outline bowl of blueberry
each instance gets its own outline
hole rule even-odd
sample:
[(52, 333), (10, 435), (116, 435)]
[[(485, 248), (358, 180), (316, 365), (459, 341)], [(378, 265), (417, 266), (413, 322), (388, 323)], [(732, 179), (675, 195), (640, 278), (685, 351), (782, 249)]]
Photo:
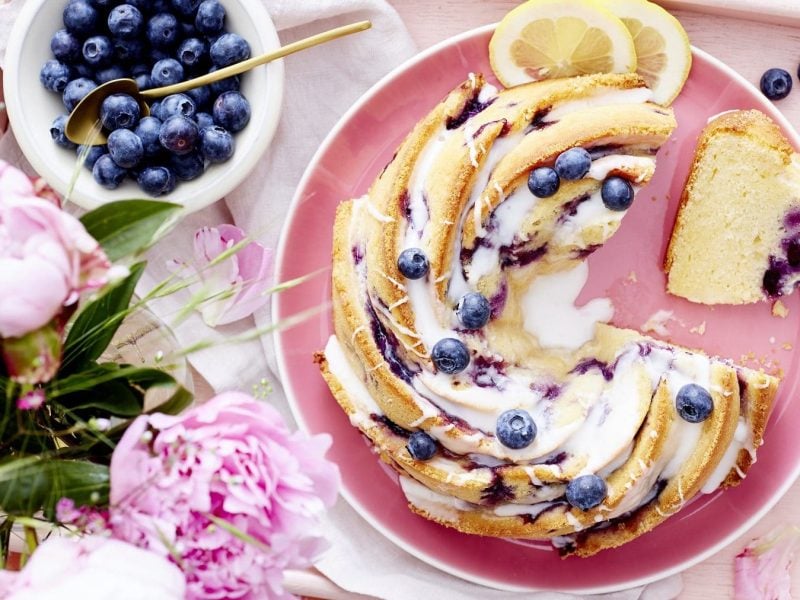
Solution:
[(103, 145), (77, 146), (63, 134), (69, 113), (88, 92), (107, 81), (123, 78), (134, 79), (141, 90), (165, 86), (199, 76), (280, 46), (277, 34), (261, 0), (27, 0), (9, 37), (4, 78), (4, 92), (11, 127), (26, 158), (54, 189), (81, 206), (90, 209), (114, 200), (157, 197), (181, 204), (191, 213), (222, 198), (246, 178), (268, 147), (278, 123), (283, 91), (283, 66), (280, 60), (216, 83), (150, 102), (150, 115), (145, 115), (133, 97), (122, 93), (107, 97), (97, 114), (107, 140)]

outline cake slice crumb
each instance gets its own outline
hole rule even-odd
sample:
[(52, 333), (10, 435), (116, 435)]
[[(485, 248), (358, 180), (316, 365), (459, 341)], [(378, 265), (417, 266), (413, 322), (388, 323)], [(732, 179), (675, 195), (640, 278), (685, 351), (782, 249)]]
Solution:
[(669, 335), (669, 331), (666, 326), (667, 322), (674, 320), (673, 311), (665, 310), (662, 309), (651, 315), (643, 325), (641, 329), (644, 332), (653, 332), (661, 336), (665, 336)]
[(699, 325), (694, 327), (690, 328), (690, 333), (692, 333), (700, 335), (704, 335), (706, 331), (706, 321), (702, 321)]
[(635, 283), (639, 280), (638, 279), (636, 272), (632, 270), (628, 275), (626, 279), (630, 282)]
[(774, 302), (772, 306), (772, 315), (779, 318), (786, 318), (789, 314), (789, 310), (780, 299)]

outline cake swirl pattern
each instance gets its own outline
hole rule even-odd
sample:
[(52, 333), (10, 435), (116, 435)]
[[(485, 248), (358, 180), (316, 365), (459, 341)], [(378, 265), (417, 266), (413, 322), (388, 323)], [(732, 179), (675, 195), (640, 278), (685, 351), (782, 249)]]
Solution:
[[(625, 330), (587, 320), (588, 326), (554, 341), (540, 330), (526, 331), (526, 297), (547, 294), (547, 282), (574, 282), (578, 292), (585, 278), (585, 259), (616, 231), (636, 193), (655, 173), (655, 154), (676, 127), (672, 111), (648, 102), (650, 93), (638, 75), (626, 74), (544, 81), (499, 91), (473, 74), (418, 123), (364, 197), (340, 204), (334, 229), (333, 296), (336, 334), (316, 359), (335, 397), (378, 454), (399, 473), (402, 487), (414, 512), (462, 531), (493, 536), (554, 539), (564, 552), (586, 555), (621, 544), (649, 530), (698, 494), (740, 481), (754, 459), (779, 382), (772, 377)], [(604, 306), (596, 305), (587, 310), (601, 314)]]

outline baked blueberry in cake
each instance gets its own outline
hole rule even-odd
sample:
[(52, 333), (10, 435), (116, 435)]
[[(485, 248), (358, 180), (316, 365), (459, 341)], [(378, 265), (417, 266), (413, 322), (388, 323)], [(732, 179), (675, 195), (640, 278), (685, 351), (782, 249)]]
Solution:
[[(677, 126), (671, 110), (652, 103), (644, 81), (633, 73), (543, 81), (499, 91), (473, 74), (419, 121), (365, 196), (340, 204), (334, 228), (332, 292), (335, 335), (315, 358), (335, 398), (384, 461), (396, 470), (412, 511), (466, 533), (503, 537), (550, 539), (565, 553), (586, 556), (624, 543), (652, 529), (697, 496), (740, 481), (754, 460), (778, 384), (775, 378), (709, 356), (576, 315), (552, 336), (547, 323), (532, 324), (527, 302), (532, 293), (546, 297), (567, 286), (579, 291), (585, 280), (586, 258), (612, 236), (655, 171), (655, 154)], [(602, 312), (602, 304), (588, 304), (580, 310)]]
[(746, 304), (779, 297), (791, 293), (800, 281), (800, 158), (775, 123), (758, 110), (727, 112), (712, 120), (701, 133), (694, 159), (683, 194), (665, 261), (669, 292), (695, 302), (707, 304)]

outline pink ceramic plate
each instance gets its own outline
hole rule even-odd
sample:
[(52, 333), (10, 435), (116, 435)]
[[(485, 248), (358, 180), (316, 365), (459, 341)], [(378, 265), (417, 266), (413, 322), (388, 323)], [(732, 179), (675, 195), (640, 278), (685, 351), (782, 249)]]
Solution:
[[(757, 461), (746, 481), (736, 489), (704, 496), (653, 531), (624, 546), (587, 559), (563, 559), (545, 546), (462, 534), (417, 517), (408, 510), (401, 490), (392, 482), (329, 393), (312, 360), (312, 352), (322, 348), (332, 330), (329, 314), (324, 314), (276, 336), (282, 380), (300, 426), (311, 432), (330, 432), (335, 440), (329, 456), (342, 467), (344, 496), (359, 513), (386, 536), (417, 557), (452, 574), (493, 587), (511, 590), (545, 589), (586, 593), (606, 592), (649, 582), (689, 567), (721, 549), (755, 523), (795, 481), (800, 467), (800, 445), (796, 441), (800, 423), (800, 403), (792, 402), (800, 387), (800, 370), (791, 346), (797, 344), (800, 308), (796, 294), (785, 301), (791, 312), (786, 320), (771, 317), (769, 304), (711, 309), (668, 296), (660, 266), (698, 134), (711, 115), (733, 108), (757, 108), (774, 118), (798, 148), (798, 136), (781, 114), (738, 74), (705, 53), (695, 49), (692, 74), (674, 106), (679, 124), (676, 134), (659, 152), (657, 173), (649, 187), (641, 192), (616, 237), (590, 258), (590, 280), (579, 302), (598, 296), (611, 296), (616, 308), (614, 324), (638, 329), (658, 310), (674, 311), (666, 339), (740, 361), (746, 354), (756, 361), (778, 362), (786, 375)], [(363, 195), (411, 126), (472, 71), (492, 76), (486, 49), (493, 27), (489, 25), (443, 42), (402, 65), (371, 89), (337, 124), (310, 164), (294, 198), (278, 254), (278, 277), (284, 281), (329, 266), (334, 210), (341, 200)], [(273, 314), (276, 321), (331, 300), (327, 274), (277, 297)]]

